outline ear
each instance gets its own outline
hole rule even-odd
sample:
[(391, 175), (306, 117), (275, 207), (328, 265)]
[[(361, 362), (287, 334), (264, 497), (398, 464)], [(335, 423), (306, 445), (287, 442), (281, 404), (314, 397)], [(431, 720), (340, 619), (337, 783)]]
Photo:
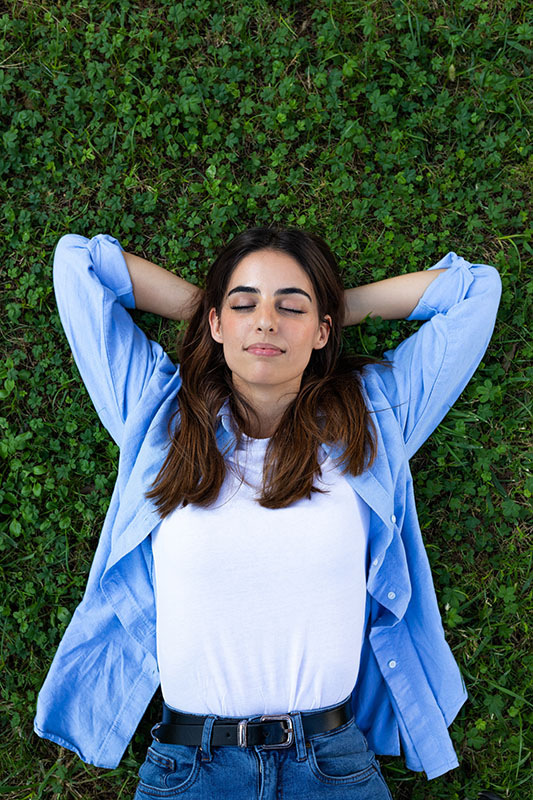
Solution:
[(327, 344), (329, 337), (332, 323), (332, 319), (329, 315), (325, 315), (323, 319), (319, 325), (319, 330), (313, 349), (321, 349)]
[(221, 331), (221, 325), (219, 317), (217, 315), (216, 310), (214, 307), (210, 309), (208, 317), (212, 338), (219, 343), (223, 343), (223, 339)]

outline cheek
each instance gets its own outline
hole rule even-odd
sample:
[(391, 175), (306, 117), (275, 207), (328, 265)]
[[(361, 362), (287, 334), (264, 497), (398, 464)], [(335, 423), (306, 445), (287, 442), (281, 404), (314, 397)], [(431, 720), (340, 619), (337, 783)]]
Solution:
[(303, 331), (299, 331), (297, 338), (299, 346), (302, 349), (312, 350), (316, 343), (319, 336), (319, 331), (315, 325), (310, 326)]
[(232, 316), (226, 316), (222, 315), (221, 322), (221, 326), (220, 330), (223, 340), (224, 348), (233, 349), (241, 347), (247, 330), (246, 321)]

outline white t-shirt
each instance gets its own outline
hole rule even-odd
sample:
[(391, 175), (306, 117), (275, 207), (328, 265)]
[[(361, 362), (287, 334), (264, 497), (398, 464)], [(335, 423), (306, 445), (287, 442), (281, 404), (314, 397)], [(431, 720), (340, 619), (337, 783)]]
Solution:
[[(245, 716), (309, 710), (338, 703), (350, 695), (357, 677), (362, 643), (366, 594), (366, 547), (368, 536), (369, 510), (329, 458), (322, 464), (322, 479), (314, 485), (329, 489), (282, 509), (265, 509), (254, 499), (261, 481), (264, 455), (269, 440), (244, 437), (241, 447), (228, 460), (229, 469), (217, 502), (207, 509), (196, 506), (177, 507), (152, 533), (156, 588), (157, 647), (163, 697), (170, 707), (188, 713)], [(235, 475), (238, 471), (245, 479), (244, 483)]]

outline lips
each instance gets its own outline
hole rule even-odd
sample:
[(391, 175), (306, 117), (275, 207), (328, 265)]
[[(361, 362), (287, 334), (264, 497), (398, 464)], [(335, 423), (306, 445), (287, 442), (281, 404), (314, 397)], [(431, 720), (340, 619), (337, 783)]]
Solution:
[(284, 351), (278, 347), (274, 345), (267, 343), (254, 343), (246, 348), (246, 351), (250, 353), (255, 355), (272, 356), (281, 355)]

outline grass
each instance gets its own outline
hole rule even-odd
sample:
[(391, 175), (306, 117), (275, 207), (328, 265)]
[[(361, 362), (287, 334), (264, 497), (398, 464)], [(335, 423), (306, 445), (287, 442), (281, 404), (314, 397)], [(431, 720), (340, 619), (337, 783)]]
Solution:
[[(531, 430), (530, 379), (531, 347), (530, 310), (532, 148), (529, 129), (531, 95), (526, 68), (533, 27), (523, 0), (400, 0), (224, 3), (202, 0), (152, 3), (75, 1), (46, 4), (21, 0), (6, 3), (0, 21), (0, 103), (3, 125), (0, 171), (3, 360), (0, 369), (2, 482), (0, 492), (2, 722), (0, 792), (8, 800), (36, 798), (82, 800), (132, 797), (159, 701), (152, 702), (118, 769), (107, 771), (88, 766), (71, 753), (31, 734), (36, 696), (62, 634), (81, 596), (116, 474), (117, 450), (101, 427), (73, 363), (61, 329), (52, 292), (51, 269), (54, 246), (63, 233), (111, 233), (130, 251), (139, 253), (201, 285), (207, 265), (222, 244), (243, 228), (275, 221), (310, 228), (325, 237), (338, 256), (347, 286), (428, 267), (452, 249), (472, 262), (496, 265), (504, 285), (496, 330), (484, 360), (457, 404), (412, 461), (420, 515), (447, 636), (465, 678), (470, 697), (451, 729), (461, 767), (433, 781), (407, 770), (401, 758), (379, 758), (395, 800), (473, 800), (483, 788), (523, 800), (531, 783), (531, 529), (527, 511), (533, 484), (526, 454)], [(347, 346), (379, 355), (413, 329), (413, 323), (373, 320), (347, 333)], [(172, 350), (177, 325), (135, 312), (135, 318), (148, 333)]]

